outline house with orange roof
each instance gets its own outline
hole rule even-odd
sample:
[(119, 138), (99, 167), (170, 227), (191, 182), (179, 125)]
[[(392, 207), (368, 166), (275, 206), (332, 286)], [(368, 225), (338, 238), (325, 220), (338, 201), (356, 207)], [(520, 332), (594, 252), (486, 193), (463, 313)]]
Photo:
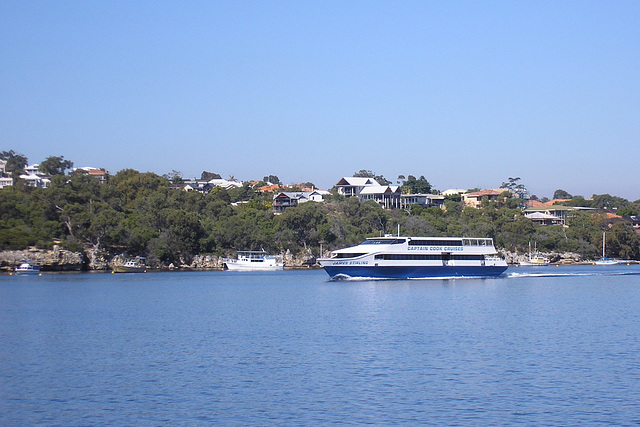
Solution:
[(72, 174), (85, 174), (93, 177), (99, 180), (100, 183), (104, 183), (108, 181), (109, 175), (107, 169), (101, 169), (93, 167), (83, 167), (79, 168), (75, 168), (72, 170)]
[(509, 190), (502, 188), (498, 189), (487, 189), (474, 192), (470, 193), (462, 194), (462, 199), (465, 205), (470, 207), (479, 208), (483, 199), (486, 198), (490, 201), (494, 201), (499, 200), (504, 192)]
[(553, 206), (553, 205), (557, 204), (561, 204), (565, 202), (572, 200), (570, 199), (554, 199), (546, 202), (542, 202), (538, 200), (528, 200), (526, 203), (526, 207), (534, 208), (547, 207)]

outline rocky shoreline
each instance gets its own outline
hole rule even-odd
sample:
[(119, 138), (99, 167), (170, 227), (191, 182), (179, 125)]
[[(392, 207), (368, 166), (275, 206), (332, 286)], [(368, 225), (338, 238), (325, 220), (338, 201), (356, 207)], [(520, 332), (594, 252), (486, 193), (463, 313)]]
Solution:
[[(74, 252), (63, 249), (55, 245), (51, 250), (32, 248), (26, 250), (6, 251), (0, 251), (0, 271), (11, 272), (17, 266), (24, 261), (39, 265), (42, 271), (111, 271), (116, 266), (123, 265), (129, 258), (124, 255), (109, 256), (100, 251), (88, 249), (84, 252)], [(197, 255), (189, 262), (183, 261), (166, 265), (161, 263), (146, 263), (149, 270), (220, 270), (224, 268), (222, 257), (215, 255)], [(316, 259), (308, 249), (303, 255), (294, 256), (288, 251), (282, 256), (286, 268), (317, 268)]]
[[(551, 264), (564, 264), (568, 265), (590, 263), (590, 261), (585, 260), (580, 254), (569, 252), (538, 252), (538, 255), (547, 258)], [(522, 253), (507, 251), (500, 251), (501, 256), (505, 259), (508, 264), (512, 265), (516, 265), (522, 262), (529, 260), (529, 253)]]

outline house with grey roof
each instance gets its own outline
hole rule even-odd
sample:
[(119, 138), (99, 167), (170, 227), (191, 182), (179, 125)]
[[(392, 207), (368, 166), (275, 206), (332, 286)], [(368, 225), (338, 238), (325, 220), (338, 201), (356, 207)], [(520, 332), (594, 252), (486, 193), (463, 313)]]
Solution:
[(315, 190), (310, 192), (281, 192), (275, 195), (274, 194), (272, 205), (276, 214), (284, 212), (288, 207), (295, 207), (301, 204), (309, 201), (320, 202), (324, 201), (324, 193), (329, 194), (328, 192), (320, 190)]

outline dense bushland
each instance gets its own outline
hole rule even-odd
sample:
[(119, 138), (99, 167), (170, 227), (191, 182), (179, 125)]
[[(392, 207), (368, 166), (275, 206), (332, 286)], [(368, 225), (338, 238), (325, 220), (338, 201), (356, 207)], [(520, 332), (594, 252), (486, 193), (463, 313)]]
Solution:
[[(218, 188), (206, 195), (169, 188), (169, 180), (154, 174), (127, 169), (119, 172), (104, 185), (88, 175), (54, 175), (49, 189), (33, 188), (18, 184), (0, 191), (0, 249), (23, 249), (28, 246), (49, 247), (56, 243), (73, 250), (91, 247), (112, 255), (118, 254), (137, 255), (167, 263), (190, 259), (193, 255), (208, 253), (222, 255), (245, 249), (264, 249), (273, 254), (290, 250), (294, 255), (310, 249), (317, 256), (321, 245), (326, 250), (359, 243), (366, 237), (397, 232), (398, 224), (403, 235), (466, 236), (493, 237), (499, 249), (525, 252), (530, 241), (535, 242), (540, 250), (577, 252), (588, 259), (600, 257), (603, 231), (607, 231), (607, 255), (627, 259), (640, 259), (640, 238), (628, 222), (612, 220), (602, 213), (574, 212), (568, 220), (568, 227), (536, 225), (524, 217), (518, 199), (506, 199), (503, 203), (486, 202), (481, 209), (470, 208), (452, 200), (446, 201), (446, 209), (414, 207), (410, 210), (384, 210), (372, 202), (363, 203), (354, 198), (331, 197), (324, 203), (309, 202), (287, 210), (281, 215), (274, 215), (271, 206), (271, 195), (260, 195), (249, 185), (229, 191)], [(606, 195), (593, 198), (600, 204), (610, 199), (623, 204), (627, 212), (633, 213), (638, 207), (638, 202), (631, 203)], [(238, 201), (248, 201), (234, 205)]]

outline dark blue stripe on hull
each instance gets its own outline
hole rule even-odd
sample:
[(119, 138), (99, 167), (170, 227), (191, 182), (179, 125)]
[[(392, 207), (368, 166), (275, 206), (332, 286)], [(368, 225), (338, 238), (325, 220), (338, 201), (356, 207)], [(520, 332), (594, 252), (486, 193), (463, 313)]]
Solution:
[(359, 266), (324, 266), (325, 270), (331, 278), (341, 275), (352, 277), (365, 278), (387, 278), (396, 279), (419, 278), (444, 277), (489, 277), (498, 276), (506, 271), (507, 267), (493, 266), (421, 266), (379, 266), (375, 267)]

